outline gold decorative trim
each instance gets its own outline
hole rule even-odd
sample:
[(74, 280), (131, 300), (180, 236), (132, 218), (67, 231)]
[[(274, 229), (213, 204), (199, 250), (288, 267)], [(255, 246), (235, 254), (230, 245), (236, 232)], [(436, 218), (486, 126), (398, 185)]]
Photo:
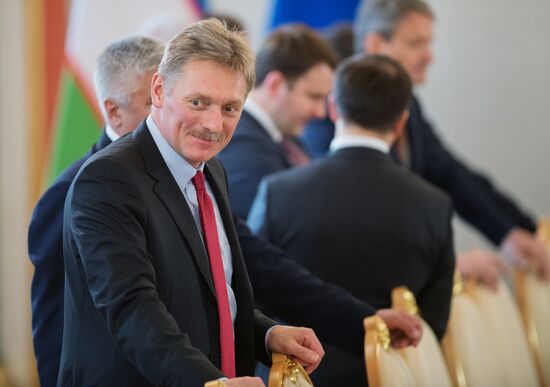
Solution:
[(216, 380), (214, 381), (205, 382), (204, 387), (222, 387), (226, 386), (226, 385), (223, 380)]
[[(527, 284), (530, 276), (536, 276), (533, 272), (514, 269), (514, 278), (516, 297), (519, 310), (525, 328), (529, 347), (534, 357), (537, 373), (542, 386), (545, 382), (550, 384), (550, 381), (545, 381), (544, 378), (540, 340), (535, 322), (530, 310), (527, 291)], [(550, 252), (550, 219), (544, 218), (539, 221), (536, 234), (536, 238), (544, 244)]]
[(0, 387), (9, 387), (10, 385), (8, 382), (8, 378), (6, 373), (1, 365), (0, 366)]
[(455, 269), (453, 280), (453, 287), (452, 292), (453, 296), (458, 295), (462, 293), (464, 289), (464, 283), (461, 275), (459, 271)]
[(527, 293), (527, 286), (528, 276), (533, 275), (534, 274), (516, 269), (514, 271), (514, 276), (517, 302), (521, 318), (523, 322), (527, 337), (529, 347), (534, 357), (538, 376), (543, 385), (543, 372), (540, 342), (534, 319), (530, 311)]
[(272, 353), (272, 365), (269, 376), (268, 383), (268, 387), (283, 387), (285, 377), (293, 383), (297, 383), (300, 375), (301, 374), (311, 386), (313, 384), (309, 376), (302, 366), (287, 356), (279, 353)]
[(414, 316), (419, 316), (419, 309), (414, 294), (405, 286), (400, 286), (392, 289), (392, 309), (399, 309), (407, 311), (410, 314)]
[(441, 341), (441, 345), (444, 355), (445, 361), (449, 370), (451, 376), (452, 382), (454, 387), (467, 387), (467, 384), (463, 365), (461, 359), (457, 356), (456, 351), (456, 347), (451, 333), (452, 329), (450, 319), (447, 327), (447, 331), (445, 335)]
[(388, 351), (391, 342), (389, 330), (383, 320), (377, 316), (372, 316), (364, 319), (365, 337), (364, 348), (368, 382), (369, 386), (374, 387), (381, 387), (380, 367), (379, 360), (381, 350)]

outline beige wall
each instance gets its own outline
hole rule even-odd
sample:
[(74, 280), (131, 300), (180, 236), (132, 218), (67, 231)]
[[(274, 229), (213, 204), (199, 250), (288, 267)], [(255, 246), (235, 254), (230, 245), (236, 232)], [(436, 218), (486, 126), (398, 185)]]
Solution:
[[(448, 144), (469, 163), (486, 172), (498, 185), (518, 199), (523, 206), (537, 216), (550, 215), (550, 182), (548, 171), (550, 164), (550, 123), (548, 116), (550, 109), (550, 45), (547, 40), (550, 35), (550, 2), (543, 0), (485, 0), (445, 1), (431, 0), (437, 19), (434, 51), (435, 59), (426, 85), (420, 91), (425, 111)], [(464, 248), (486, 243), (476, 232), (457, 221), (456, 234), (457, 246)]]
[(24, 57), (25, 53), (24, 6), (29, 2), (17, 0), (1, 0), (0, 5), (0, 192), (0, 357), (9, 377), (16, 386), (31, 386), (34, 382), (32, 352), (30, 340), (30, 270), (26, 250), (26, 230), (28, 222), (27, 176), (27, 139), (26, 135), (27, 119), (25, 88), (26, 87)]

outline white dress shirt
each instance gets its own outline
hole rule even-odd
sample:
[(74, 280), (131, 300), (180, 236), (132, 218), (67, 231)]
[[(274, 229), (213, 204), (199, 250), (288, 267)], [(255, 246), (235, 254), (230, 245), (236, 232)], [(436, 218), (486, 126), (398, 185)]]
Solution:
[[(178, 153), (174, 150), (161, 134), (159, 129), (151, 116), (147, 116), (146, 123), (148, 128), (164, 160), (187, 202), (193, 216), (201, 237), (202, 237), (202, 228), (200, 222), (198, 203), (196, 192), (192, 179), (198, 170), (203, 171), (204, 163), (202, 163), (197, 170), (190, 164)], [(234, 326), (237, 310), (236, 298), (231, 287), (232, 274), (233, 272), (231, 250), (223, 224), (218, 206), (207, 179), (205, 179), (206, 190), (213, 204), (223, 264), (231, 316)]]
[(105, 131), (107, 136), (112, 142), (116, 141), (120, 137), (109, 124), (106, 124), (105, 127)]
[(386, 154), (389, 153), (390, 148), (388, 144), (383, 140), (374, 137), (363, 135), (357, 135), (344, 134), (338, 135), (331, 141), (330, 147), (330, 151), (333, 152), (339, 149), (351, 147), (364, 147), (378, 150)]
[(244, 106), (244, 110), (257, 120), (268, 133), (275, 143), (279, 144), (283, 141), (283, 136), (275, 124), (269, 113), (256, 102), (249, 96), (246, 101)]

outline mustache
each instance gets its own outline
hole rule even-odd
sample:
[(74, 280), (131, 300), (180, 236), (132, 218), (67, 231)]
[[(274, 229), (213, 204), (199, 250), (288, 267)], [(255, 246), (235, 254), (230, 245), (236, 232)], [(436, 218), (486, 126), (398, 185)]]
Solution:
[(224, 134), (222, 133), (217, 133), (213, 132), (208, 129), (204, 128), (205, 129), (196, 129), (191, 132), (191, 135), (195, 137), (199, 138), (203, 140), (217, 142), (223, 142), (224, 138)]

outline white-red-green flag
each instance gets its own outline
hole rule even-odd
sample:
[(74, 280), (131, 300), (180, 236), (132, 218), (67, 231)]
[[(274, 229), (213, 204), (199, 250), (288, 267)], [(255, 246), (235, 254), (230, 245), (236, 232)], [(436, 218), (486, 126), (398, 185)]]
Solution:
[(199, 19), (202, 12), (203, 1), (197, 0), (72, 0), (70, 9), (66, 39), (64, 64), (62, 69), (51, 134), (49, 140), (49, 152), (46, 156), (45, 175), (45, 183), (49, 184), (60, 172), (85, 153), (98, 138), (103, 124), (93, 87), (92, 78), (96, 59), (103, 49), (115, 40), (138, 34), (150, 35), (166, 41), (185, 25)]

